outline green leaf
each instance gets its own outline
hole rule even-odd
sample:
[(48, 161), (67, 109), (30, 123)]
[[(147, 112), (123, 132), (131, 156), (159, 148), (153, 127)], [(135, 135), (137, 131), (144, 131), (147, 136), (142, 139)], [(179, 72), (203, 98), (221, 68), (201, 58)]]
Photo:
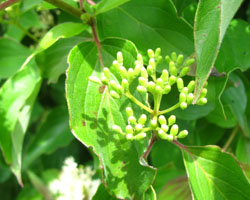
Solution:
[(200, 94), (202, 88), (209, 75), (210, 71), (214, 64), (219, 49), (225, 33), (228, 26), (232, 18), (238, 9), (243, 0), (216, 0), (212, 1), (200, 0), (198, 6), (197, 11), (196, 11), (194, 36), (195, 38), (195, 49), (197, 65), (196, 72), (196, 78), (197, 82), (196, 89), (195, 100), (197, 100)]
[(20, 10), (21, 8), (21, 12), (23, 12), (23, 13), (35, 7), (41, 3), (43, 1), (41, 0), (23, 0), (21, 3)]
[(177, 15), (176, 10), (171, 0), (158, 0), (154, 1), (148, 0), (133, 0), (125, 4), (108, 12), (98, 15), (97, 18), (98, 32), (101, 39), (108, 37), (119, 37), (128, 39), (135, 43), (140, 51), (145, 52), (149, 49), (154, 49), (158, 47), (162, 48), (163, 55), (169, 54), (173, 51), (178, 53), (182, 53), (186, 56), (190, 56), (194, 52), (193, 39), (193, 31), (191, 26), (184, 20)]
[(103, 0), (97, 4), (96, 7), (96, 15), (103, 13), (108, 11), (125, 3), (131, 0)]
[(55, 42), (61, 38), (68, 38), (79, 34), (83, 31), (88, 27), (88, 25), (80, 23), (68, 22), (67, 23), (63, 23), (58, 25), (54, 27), (46, 33), (46, 34), (42, 39), (39, 44), (37, 51), (40, 51), (48, 48), (54, 44)]
[(200, 147), (184, 146), (182, 148), (184, 160), (189, 179), (190, 185), (193, 195), (194, 199), (211, 200), (225, 200), (223, 199), (232, 200), (245, 200), (250, 199), (250, 184), (247, 179), (242, 170), (233, 156), (225, 152), (222, 152), (221, 149), (216, 146), (208, 146)]
[(0, 38), (0, 79), (3, 78), (7, 78), (13, 75), (22, 65), (31, 52), (29, 49), (14, 41), (10, 39), (4, 38)]
[[(144, 193), (152, 183), (155, 175), (155, 170), (144, 164), (140, 164), (139, 160), (147, 145), (146, 139), (144, 144), (137, 145), (137, 142), (133, 142), (126, 140), (123, 136), (112, 131), (111, 126), (115, 124), (120, 126), (124, 129), (127, 122), (125, 115), (125, 109), (130, 103), (125, 97), (118, 100), (111, 98), (107, 89), (97, 84), (88, 81), (88, 77), (92, 75), (100, 76), (101, 64), (97, 56), (97, 48), (93, 42), (85, 42), (73, 48), (68, 58), (70, 66), (67, 72), (66, 89), (66, 96), (68, 104), (70, 117), (70, 125), (74, 136), (88, 147), (92, 147), (94, 152), (99, 156), (104, 172), (104, 180), (110, 192), (118, 198), (129, 199), (140, 199)], [(124, 66), (129, 67), (133, 66), (137, 55), (137, 51), (132, 43), (126, 40), (116, 39), (107, 39), (102, 42), (101, 54), (103, 59), (104, 66), (111, 66), (112, 62), (115, 58), (118, 51), (122, 51), (124, 58)], [(113, 74), (115, 69), (111, 68)]]
[(104, 185), (102, 184), (100, 184), (97, 190), (95, 195), (93, 196), (92, 200), (101, 200), (99, 199), (106, 200), (114, 200), (117, 198), (112, 197), (107, 191)]
[(13, 172), (17, 177), (20, 184), (22, 184), (21, 177), (21, 171), (22, 147), (24, 135), (26, 131), (34, 102), (40, 88), (41, 80), (35, 65), (34, 60), (31, 61), (12, 77), (6, 81), (0, 90), (0, 146), (4, 156), (6, 162), (10, 165)]
[(36, 133), (34, 137), (28, 145), (24, 159), (24, 168), (26, 168), (35, 160), (40, 156), (43, 154), (48, 154), (53, 152), (60, 147), (62, 147), (68, 145), (73, 139), (73, 137), (70, 131), (68, 123), (68, 115), (66, 107), (62, 106), (53, 109), (49, 112), (37, 133)]
[(243, 71), (247, 70), (250, 66), (250, 55), (249, 57), (250, 49), (250, 24), (242, 20), (233, 20), (230, 24), (230, 25), (226, 33), (224, 40), (223, 40), (219, 54), (215, 64), (216, 68), (221, 72), (228, 72), (233, 70), (237, 68), (241, 69)]
[(236, 150), (236, 156), (239, 161), (247, 164), (250, 165), (250, 139), (244, 137), (239, 134), (240, 135), (237, 143)]

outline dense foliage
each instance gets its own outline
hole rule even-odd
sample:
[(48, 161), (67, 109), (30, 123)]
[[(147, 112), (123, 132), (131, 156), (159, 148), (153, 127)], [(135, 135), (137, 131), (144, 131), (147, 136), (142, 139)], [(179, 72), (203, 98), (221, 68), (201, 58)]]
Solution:
[(191, 199), (206, 200), (250, 200), (250, 70), (250, 2), (241, 0), (97, 0), (0, 0), (0, 189), (1, 199), (36, 200), (66, 199), (71, 200), (104, 199), (185, 200)]

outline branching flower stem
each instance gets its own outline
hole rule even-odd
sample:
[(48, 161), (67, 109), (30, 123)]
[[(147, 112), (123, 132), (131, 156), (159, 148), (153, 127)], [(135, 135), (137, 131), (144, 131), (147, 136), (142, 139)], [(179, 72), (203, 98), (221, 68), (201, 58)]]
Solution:
[(178, 103), (169, 108), (162, 111), (159, 111), (159, 115), (165, 114), (172, 111), (176, 109), (180, 106), (180, 105), (179, 101)]

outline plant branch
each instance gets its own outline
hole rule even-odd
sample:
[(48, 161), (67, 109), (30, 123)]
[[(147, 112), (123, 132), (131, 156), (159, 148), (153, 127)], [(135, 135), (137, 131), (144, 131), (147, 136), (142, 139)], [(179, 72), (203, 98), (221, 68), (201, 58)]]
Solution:
[(167, 113), (176, 109), (180, 106), (180, 103), (178, 103), (169, 108), (162, 111), (159, 111), (159, 115)]
[(135, 98), (132, 94), (128, 91), (125, 95), (132, 101), (142, 108), (148, 112), (152, 114), (153, 112), (153, 110), (148, 107)]
[(76, 17), (80, 18), (82, 14), (82, 11), (81, 10), (70, 5), (61, 0), (43, 0), (45, 1), (56, 6), (61, 9), (70, 14)]
[(155, 135), (155, 133), (151, 140), (144, 154), (143, 153), (143, 158), (146, 160), (153, 146), (153, 145), (157, 139)]
[(29, 37), (33, 40), (38, 43), (39, 41), (37, 38), (24, 28), (21, 24), (17, 23), (14, 23), (14, 25), (15, 25), (20, 29)]
[(96, 5), (96, 3), (91, 0), (87, 0), (88, 3), (92, 5)]
[(231, 134), (223, 148), (223, 151), (227, 151), (227, 150), (234, 138), (237, 132), (238, 132), (239, 126), (237, 125), (233, 130)]
[(0, 11), (14, 4), (19, 1), (21, 0), (8, 0), (0, 4)]

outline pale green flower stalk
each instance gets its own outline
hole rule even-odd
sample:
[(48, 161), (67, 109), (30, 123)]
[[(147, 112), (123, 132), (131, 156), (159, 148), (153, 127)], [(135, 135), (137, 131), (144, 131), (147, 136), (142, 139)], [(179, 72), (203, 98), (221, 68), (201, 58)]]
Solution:
[[(169, 56), (165, 56), (166, 68), (159, 74), (156, 73), (157, 69), (157, 65), (163, 61), (161, 54), (161, 49), (159, 47), (154, 51), (150, 48), (147, 53), (149, 58), (148, 63), (144, 63), (142, 55), (139, 53), (133, 67), (129, 66), (125, 67), (123, 63), (123, 56), (121, 52), (117, 52), (117, 59), (113, 62), (112, 66), (119, 74), (121, 78), (121, 81), (113, 80), (110, 70), (106, 67), (104, 68), (100, 78), (90, 75), (89, 80), (98, 84), (103, 84), (108, 87), (110, 96), (115, 99), (119, 99), (124, 95), (151, 115), (149, 120), (146, 114), (142, 114), (137, 120), (131, 107), (127, 107), (126, 111), (128, 119), (128, 124), (123, 131), (121, 127), (115, 125), (111, 126), (114, 132), (124, 135), (128, 140), (140, 140), (146, 137), (148, 132), (152, 132), (154, 137), (165, 140), (171, 141), (186, 137), (188, 134), (188, 130), (180, 130), (176, 122), (176, 116), (172, 115), (167, 118), (165, 114), (179, 108), (183, 110), (193, 103), (194, 95), (194, 91), (196, 83), (193, 79), (188, 83), (184, 82), (183, 77), (186, 76), (190, 69), (190, 66), (195, 62), (194, 58), (184, 59), (183, 55), (178, 55), (174, 52)], [(134, 97), (130, 91), (130, 84), (137, 79), (138, 81), (137, 91), (144, 94), (151, 93), (153, 97), (154, 103), (153, 109)], [(164, 110), (160, 110), (161, 99), (171, 92), (172, 87), (176, 84), (179, 94), (179, 98), (176, 104)], [(206, 84), (204, 87), (196, 104), (199, 105), (203, 105), (207, 103), (206, 97), (207, 93)], [(151, 124), (147, 128), (146, 124)]]
[(101, 181), (97, 179), (93, 180), (92, 177), (95, 173), (95, 171), (90, 167), (89, 166), (83, 167), (82, 166), (78, 167), (76, 162), (75, 162), (73, 157), (69, 157), (65, 159), (63, 167), (58, 179), (53, 180), (49, 185), (49, 188), (56, 200), (91, 200), (97, 189)]

